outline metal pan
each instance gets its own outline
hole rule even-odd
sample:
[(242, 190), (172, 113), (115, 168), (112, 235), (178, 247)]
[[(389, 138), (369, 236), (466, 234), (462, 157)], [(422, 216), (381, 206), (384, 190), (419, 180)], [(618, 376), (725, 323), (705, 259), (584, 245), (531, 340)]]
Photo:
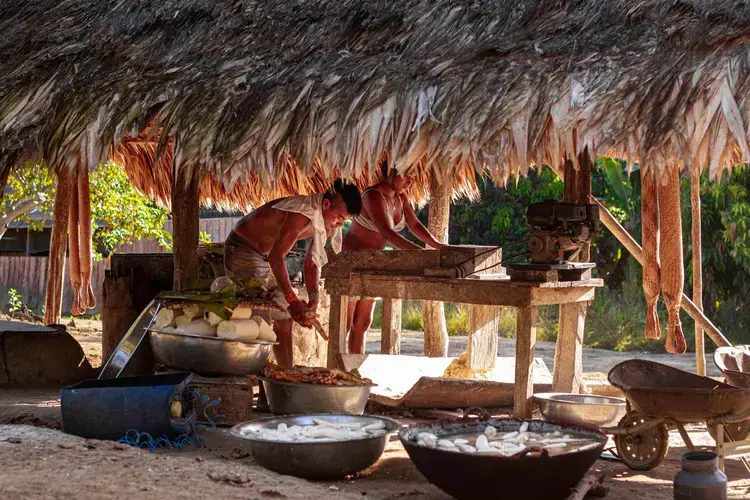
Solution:
[[(239, 424), (231, 429), (231, 435), (250, 441), (252, 456), (258, 464), (277, 473), (291, 475), (308, 479), (339, 479), (363, 470), (377, 462), (383, 453), (390, 434), (399, 428), (399, 423), (386, 417), (325, 414), (267, 418)], [(314, 425), (314, 420), (319, 418), (337, 423), (356, 422), (371, 424), (381, 420), (385, 425), (385, 433), (366, 438), (345, 441), (291, 442), (265, 441), (254, 436), (252, 429), (268, 428), (276, 429), (279, 424), (307, 426)]]
[(670, 418), (684, 422), (699, 422), (726, 415), (740, 414), (750, 410), (750, 389), (736, 387), (655, 362), (640, 360), (629, 360), (616, 365), (609, 373), (608, 378), (611, 384), (623, 390), (635, 409), (649, 417)]
[(750, 346), (738, 346), (734, 347), (728, 346), (717, 348), (714, 354), (714, 361), (716, 365), (723, 373), (728, 383), (738, 387), (746, 388), (750, 388)]
[(462, 433), (481, 432), (489, 425), (496, 427), (499, 432), (510, 432), (518, 430), (523, 421), (514, 419), (453, 420), (436, 424), (426, 423), (413, 425), (400, 431), (399, 437), (411, 459), (419, 470), (430, 482), (458, 500), (472, 500), (490, 498), (505, 498), (517, 500), (554, 500), (566, 498), (570, 490), (586, 473), (599, 456), (608, 438), (598, 431), (567, 425), (556, 424), (535, 420), (528, 421), (530, 432), (551, 432), (558, 431), (593, 438), (599, 443), (584, 449), (555, 456), (522, 454), (509, 457), (459, 453), (428, 448), (417, 444), (417, 434), (424, 432), (432, 433), (439, 438)]
[(150, 333), (150, 341), (154, 356), (160, 363), (169, 368), (193, 372), (203, 375), (242, 375), (259, 374), (265, 365), (276, 342), (260, 340), (246, 342), (232, 339), (157, 331), (152, 329)]

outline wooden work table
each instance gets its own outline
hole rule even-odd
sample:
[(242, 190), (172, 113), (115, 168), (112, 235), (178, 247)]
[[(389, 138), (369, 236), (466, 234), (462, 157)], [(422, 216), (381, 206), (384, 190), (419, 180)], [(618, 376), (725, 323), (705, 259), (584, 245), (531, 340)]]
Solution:
[(560, 305), (559, 333), (556, 346), (553, 381), (553, 390), (557, 392), (579, 392), (582, 374), (582, 345), (585, 319), (588, 302), (594, 298), (595, 288), (603, 286), (601, 279), (555, 282), (528, 282), (482, 277), (456, 279), (397, 274), (378, 272), (352, 272), (346, 276), (327, 276), (324, 286), (331, 297), (328, 367), (336, 367), (346, 344), (348, 296), (383, 297), (383, 335), (380, 352), (394, 354), (399, 352), (399, 328), (394, 319), (400, 309), (400, 299), (445, 301), (472, 304), (470, 349), (486, 362), (494, 362), (497, 351), (497, 321), (500, 306), (517, 307), (517, 323), (514, 412), (518, 418), (531, 418), (533, 387), (532, 380), (536, 334), (537, 306)]

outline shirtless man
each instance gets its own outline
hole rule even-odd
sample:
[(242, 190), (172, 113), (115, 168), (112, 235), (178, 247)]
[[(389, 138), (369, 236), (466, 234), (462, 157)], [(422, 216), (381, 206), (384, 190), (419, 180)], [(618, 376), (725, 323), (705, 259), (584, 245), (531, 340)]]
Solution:
[[(309, 313), (315, 314), (318, 303), (318, 287), (321, 267), (327, 262), (325, 244), (330, 236), (334, 251), (338, 252), (341, 248), (341, 228), (346, 220), (360, 213), (362, 205), (361, 196), (356, 186), (337, 180), (327, 193), (307, 196), (296, 196), (275, 200), (264, 205), (245, 216), (236, 224), (225, 243), (224, 252), (224, 262), (226, 275), (231, 278), (255, 278), (271, 286), (276, 285), (276, 300), (287, 312), (270, 314), (279, 344), (274, 350), (277, 362), (280, 366), (291, 367), (293, 362), (292, 349), (292, 333), (293, 321), (309, 328)], [(285, 257), (297, 241), (312, 237), (303, 266), (305, 286), (308, 294), (309, 304), (298, 298), (293, 288), (285, 262)]]
[[(366, 189), (362, 194), (363, 209), (361, 214), (355, 216), (343, 242), (343, 248), (347, 250), (384, 249), (388, 243), (398, 250), (417, 249), (422, 248), (398, 233), (407, 227), (422, 242), (435, 249), (445, 246), (437, 240), (419, 220), (405, 195), (412, 183), (411, 176), (399, 174), (395, 169), (388, 170), (388, 164), (383, 164), (382, 169), (383, 181)], [(364, 354), (364, 336), (372, 321), (375, 299), (368, 297), (350, 297), (348, 308), (348, 328), (349, 332), (348, 345), (350, 354)]]

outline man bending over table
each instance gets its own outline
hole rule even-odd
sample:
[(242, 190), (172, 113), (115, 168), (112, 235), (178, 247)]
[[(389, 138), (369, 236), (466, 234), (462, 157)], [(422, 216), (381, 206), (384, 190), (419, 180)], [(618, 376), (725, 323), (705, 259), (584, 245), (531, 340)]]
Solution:
[[(292, 334), (293, 321), (310, 328), (309, 315), (314, 315), (318, 304), (318, 289), (321, 267), (327, 263), (325, 244), (330, 236), (334, 252), (341, 251), (342, 227), (345, 221), (360, 213), (362, 205), (360, 192), (355, 185), (343, 183), (339, 178), (326, 193), (283, 198), (266, 203), (242, 218), (235, 226), (226, 240), (224, 248), (224, 263), (226, 275), (231, 278), (253, 278), (263, 282), (268, 286), (276, 286), (276, 302), (285, 309), (285, 313), (272, 313), (273, 326), (279, 345), (274, 348), (276, 360), (280, 366), (291, 367), (293, 363)], [(309, 245), (303, 266), (304, 280), (309, 302), (299, 299), (292, 286), (285, 260), (286, 256), (298, 240), (312, 238), (313, 242)]]

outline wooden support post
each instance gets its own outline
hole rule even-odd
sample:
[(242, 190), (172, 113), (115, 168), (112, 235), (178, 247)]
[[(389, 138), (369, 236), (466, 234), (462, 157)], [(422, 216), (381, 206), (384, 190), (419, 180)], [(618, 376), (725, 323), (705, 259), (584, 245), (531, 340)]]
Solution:
[(74, 193), (75, 178), (66, 166), (61, 166), (57, 176), (56, 191), (54, 205), (52, 230), (49, 255), (44, 318), (45, 324), (55, 324), (60, 322), (62, 305), (62, 298), (66, 250), (67, 249), (69, 214), (71, 205), (70, 200)]
[(561, 304), (559, 308), (559, 326), (554, 359), (553, 392), (579, 393), (582, 381), (582, 353), (584, 330), (587, 307), (587, 302)]
[(398, 299), (383, 298), (381, 337), (381, 354), (391, 354), (396, 355), (400, 354), (401, 331), (402, 317), (402, 300)]
[(340, 364), (339, 355), (343, 353), (343, 348), (346, 344), (347, 326), (347, 313), (349, 298), (344, 295), (332, 295), (329, 317), (329, 335), (327, 357), (327, 368), (340, 368)]
[[(693, 271), (692, 276), (693, 300), (699, 311), (703, 311), (702, 292), (702, 246), (701, 213), (700, 186), (700, 170), (694, 169), (691, 176), (691, 194), (692, 228), (692, 263)], [(706, 376), (706, 366), (704, 336), (704, 330), (696, 321), (695, 329), (696, 367), (696, 373), (701, 376)]]
[(199, 238), (200, 203), (199, 196), (200, 179), (195, 166), (191, 171), (190, 177), (186, 177), (186, 168), (177, 168), (176, 163), (173, 167), (172, 205), (173, 230), (174, 290), (181, 290), (187, 288), (190, 283), (198, 278), (199, 272), (199, 261), (197, 253)]
[[(599, 207), (600, 218), (602, 222), (641, 265), (643, 264), (643, 252), (642, 248), (638, 243), (618, 222), (607, 209), (604, 205), (595, 200)], [(718, 329), (692, 301), (683, 292), (681, 306), (696, 323), (700, 325), (706, 333), (718, 347), (727, 346), (731, 346), (731, 344)]]
[[(424, 343), (424, 354), (429, 357), (447, 357), (449, 340), (445, 318), (443, 302), (425, 301), (423, 305)], [(440, 183), (436, 176), (433, 172), (430, 181), (430, 196), (428, 229), (439, 241), (448, 243), (448, 230), (450, 211), (450, 201), (451, 187), (448, 182)]]
[(494, 365), (497, 355), (499, 319), (500, 307), (496, 306), (476, 305), (470, 305), (470, 322), (468, 346), (467, 352), (468, 356), (467, 365), (470, 370), (475, 371), (481, 371), (491, 369)]
[(516, 357), (514, 399), (514, 417), (519, 418), (528, 418), (532, 417), (533, 375), (533, 367), (535, 354), (537, 307), (524, 307), (517, 310)]

